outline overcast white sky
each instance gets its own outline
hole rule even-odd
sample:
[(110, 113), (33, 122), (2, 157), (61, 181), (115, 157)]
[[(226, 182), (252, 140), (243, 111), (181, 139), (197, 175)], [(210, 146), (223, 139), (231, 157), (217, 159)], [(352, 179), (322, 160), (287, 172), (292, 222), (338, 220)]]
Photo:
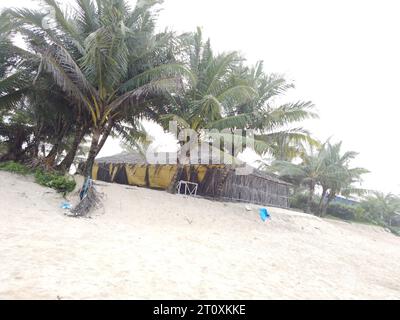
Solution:
[[(400, 3), (395, 0), (255, 0), (238, 1), (234, 0), (166, 0), (159, 21), (160, 27), (167, 26), (177, 31), (192, 31), (198, 26), (202, 27), (205, 34), (211, 38), (213, 46), (217, 51), (230, 50), (240, 50), (250, 62), (264, 60), (267, 71), (287, 74), (288, 78), (295, 81), (296, 87), (290, 97), (295, 99), (312, 100), (318, 108), (320, 119), (306, 123), (306, 127), (318, 138), (322, 140), (332, 136), (334, 141), (343, 140), (344, 148), (361, 152), (354, 164), (368, 168), (372, 173), (365, 177), (364, 187), (400, 193), (400, 170), (398, 166), (400, 155), (398, 147), (399, 128), (400, 80), (400, 22), (399, 15)], [(0, 0), (0, 8), (8, 6), (32, 6), (32, 0)], [(117, 147), (109, 144), (105, 152), (112, 153)]]

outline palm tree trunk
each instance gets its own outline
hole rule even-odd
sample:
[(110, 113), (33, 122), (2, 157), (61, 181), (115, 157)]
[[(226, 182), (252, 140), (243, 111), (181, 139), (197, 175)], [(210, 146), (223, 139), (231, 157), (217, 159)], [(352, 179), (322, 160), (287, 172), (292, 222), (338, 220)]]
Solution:
[(99, 142), (97, 150), (96, 155), (97, 156), (99, 152), (100, 152), (104, 145), (111, 132), (113, 127), (113, 123), (111, 122), (109, 122), (108, 125), (104, 131), (101, 138), (100, 142)]
[(307, 204), (307, 208), (306, 212), (310, 214), (312, 213), (312, 204), (313, 198), (315, 191), (315, 185), (314, 183), (310, 183), (309, 190), (309, 194)]
[(318, 215), (320, 215), (321, 217), (322, 214), (324, 202), (327, 192), (327, 188), (325, 187), (323, 187), (322, 194), (319, 202), (318, 209)]
[(326, 215), (327, 209), (329, 205), (335, 197), (337, 195), (333, 194), (329, 194), (328, 198), (326, 202), (323, 206), (323, 208), (320, 214), (320, 217), (324, 217)]
[(56, 159), (57, 153), (58, 155), (59, 150), (62, 140), (64, 137), (64, 130), (57, 138), (52, 148), (47, 156), (46, 155), (45, 162), (47, 167), (49, 168), (53, 168)]
[(101, 135), (101, 130), (100, 128), (96, 128), (93, 133), (92, 138), (91, 146), (89, 152), (84, 171), (85, 177), (91, 177), (92, 175), (92, 170), (97, 153), (98, 155), (99, 149), (98, 151), (100, 137)]
[(88, 127), (86, 126), (82, 126), (75, 131), (75, 135), (70, 149), (65, 157), (59, 165), (58, 164), (57, 170), (64, 172), (70, 171), (69, 170), (74, 160), (79, 146), (82, 140), (87, 133), (88, 129)]
[(31, 152), (31, 158), (33, 159), (37, 159), (39, 155), (39, 150), (41, 133), (43, 128), (43, 124), (40, 122), (39, 124), (38, 122), (36, 129), (34, 133), (34, 137), (32, 142), (30, 146), (28, 147)]
[(55, 160), (58, 153), (58, 151), (60, 143), (58, 140), (53, 146), (48, 155), (46, 156), (45, 161), (47, 167), (52, 168), (54, 165)]
[(21, 130), (17, 130), (17, 131), (14, 138), (10, 141), (8, 141), (7, 145), (8, 149), (7, 153), (0, 157), (0, 161), (17, 161), (21, 160), (21, 159), (24, 154), (23, 145), (25, 138), (26, 138), (24, 134)]

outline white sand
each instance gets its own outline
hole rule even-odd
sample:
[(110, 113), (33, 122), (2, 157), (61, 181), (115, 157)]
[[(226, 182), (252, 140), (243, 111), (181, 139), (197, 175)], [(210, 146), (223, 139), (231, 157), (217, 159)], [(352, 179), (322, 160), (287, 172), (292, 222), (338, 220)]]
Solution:
[(271, 208), (272, 221), (264, 223), (259, 218), (256, 205), (248, 212), (243, 204), (227, 204), (173, 195), (158, 191), (101, 183), (100, 190), (106, 194), (105, 207), (91, 219), (66, 218), (60, 208), (63, 198), (51, 190), (38, 186), (28, 178), (0, 172), (0, 298), (69, 299), (250, 299), (311, 299), (391, 299), (400, 298), (400, 239), (380, 228), (321, 219), (296, 212)]

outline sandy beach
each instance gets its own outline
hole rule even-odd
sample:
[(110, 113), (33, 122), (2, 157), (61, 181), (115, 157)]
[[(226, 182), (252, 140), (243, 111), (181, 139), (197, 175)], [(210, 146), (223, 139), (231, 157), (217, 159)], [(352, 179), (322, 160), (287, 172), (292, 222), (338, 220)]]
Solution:
[[(269, 208), (273, 219), (263, 223), (258, 215), (259, 206), (218, 202), (169, 194), (165, 192), (99, 182), (98, 188), (104, 195), (104, 207), (96, 211), (90, 220), (66, 217), (60, 206), (64, 199), (54, 191), (35, 184), (32, 178), (0, 172), (0, 299), (400, 299), (400, 239), (381, 228), (320, 218), (283, 209)], [(71, 200), (76, 201), (76, 194)]]

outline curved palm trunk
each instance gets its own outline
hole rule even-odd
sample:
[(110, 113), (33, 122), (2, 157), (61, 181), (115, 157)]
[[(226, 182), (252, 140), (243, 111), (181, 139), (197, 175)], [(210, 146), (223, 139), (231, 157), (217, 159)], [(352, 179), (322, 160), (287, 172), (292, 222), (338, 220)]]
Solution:
[(64, 135), (60, 135), (47, 156), (46, 155), (45, 162), (47, 167), (52, 168), (54, 167), (55, 161)]
[(102, 135), (101, 140), (99, 142), (97, 150), (96, 155), (97, 156), (103, 147), (112, 130), (113, 126), (112, 124), (109, 124)]
[(7, 143), (8, 147), (8, 149), (7, 153), (0, 157), (0, 161), (17, 161), (21, 160), (21, 159), (24, 154), (26, 150), (23, 150), (23, 145), (26, 137), (25, 136), (23, 132), (19, 130), (18, 129), (14, 137), (14, 138)]
[(53, 146), (51, 150), (47, 156), (46, 156), (45, 160), (46, 166), (50, 168), (54, 166), (55, 160), (58, 153), (58, 151), (60, 143), (58, 140)]
[(315, 185), (314, 183), (310, 183), (309, 190), (309, 194), (307, 203), (307, 207), (306, 212), (310, 214), (312, 213), (312, 204), (313, 198), (315, 191)]
[(318, 209), (318, 215), (321, 216), (322, 216), (322, 214), (324, 207), (324, 202), (327, 192), (328, 191), (326, 187), (323, 187), (322, 194), (319, 202)]
[(69, 170), (74, 160), (79, 146), (82, 140), (87, 133), (88, 132), (88, 128), (87, 126), (83, 126), (75, 131), (74, 139), (72, 143), (71, 147), (67, 154), (60, 164), (57, 166), (57, 170), (64, 172), (70, 171)]
[(33, 159), (37, 159), (39, 155), (39, 150), (41, 133), (43, 128), (43, 124), (40, 122), (38, 124), (34, 134), (34, 138), (30, 146), (28, 146), (29, 150), (31, 150), (31, 158)]
[(327, 209), (329, 205), (334, 199), (336, 195), (337, 194), (332, 193), (331, 195), (331, 192), (328, 196), (328, 198), (325, 204), (323, 205), (322, 210), (320, 214), (320, 217), (324, 217), (326, 214)]
[(92, 170), (94, 163), (95, 158), (99, 151), (98, 152), (98, 147), (101, 134), (101, 129), (96, 128), (93, 133), (92, 140), (88, 156), (85, 167), (84, 173), (85, 177), (91, 177), (92, 175)]
[(56, 158), (60, 150), (59, 150), (63, 139), (69, 128), (69, 126), (67, 125), (62, 127), (50, 152), (46, 157), (45, 161), (46, 165), (48, 168), (52, 168), (54, 167)]
[(92, 175), (92, 170), (94, 163), (96, 157), (101, 150), (105, 143), (108, 137), (111, 132), (113, 127), (113, 123), (109, 122), (107, 126), (102, 128), (96, 128), (93, 133), (91, 145), (86, 163), (85, 170), (84, 172), (86, 177), (91, 177)]

